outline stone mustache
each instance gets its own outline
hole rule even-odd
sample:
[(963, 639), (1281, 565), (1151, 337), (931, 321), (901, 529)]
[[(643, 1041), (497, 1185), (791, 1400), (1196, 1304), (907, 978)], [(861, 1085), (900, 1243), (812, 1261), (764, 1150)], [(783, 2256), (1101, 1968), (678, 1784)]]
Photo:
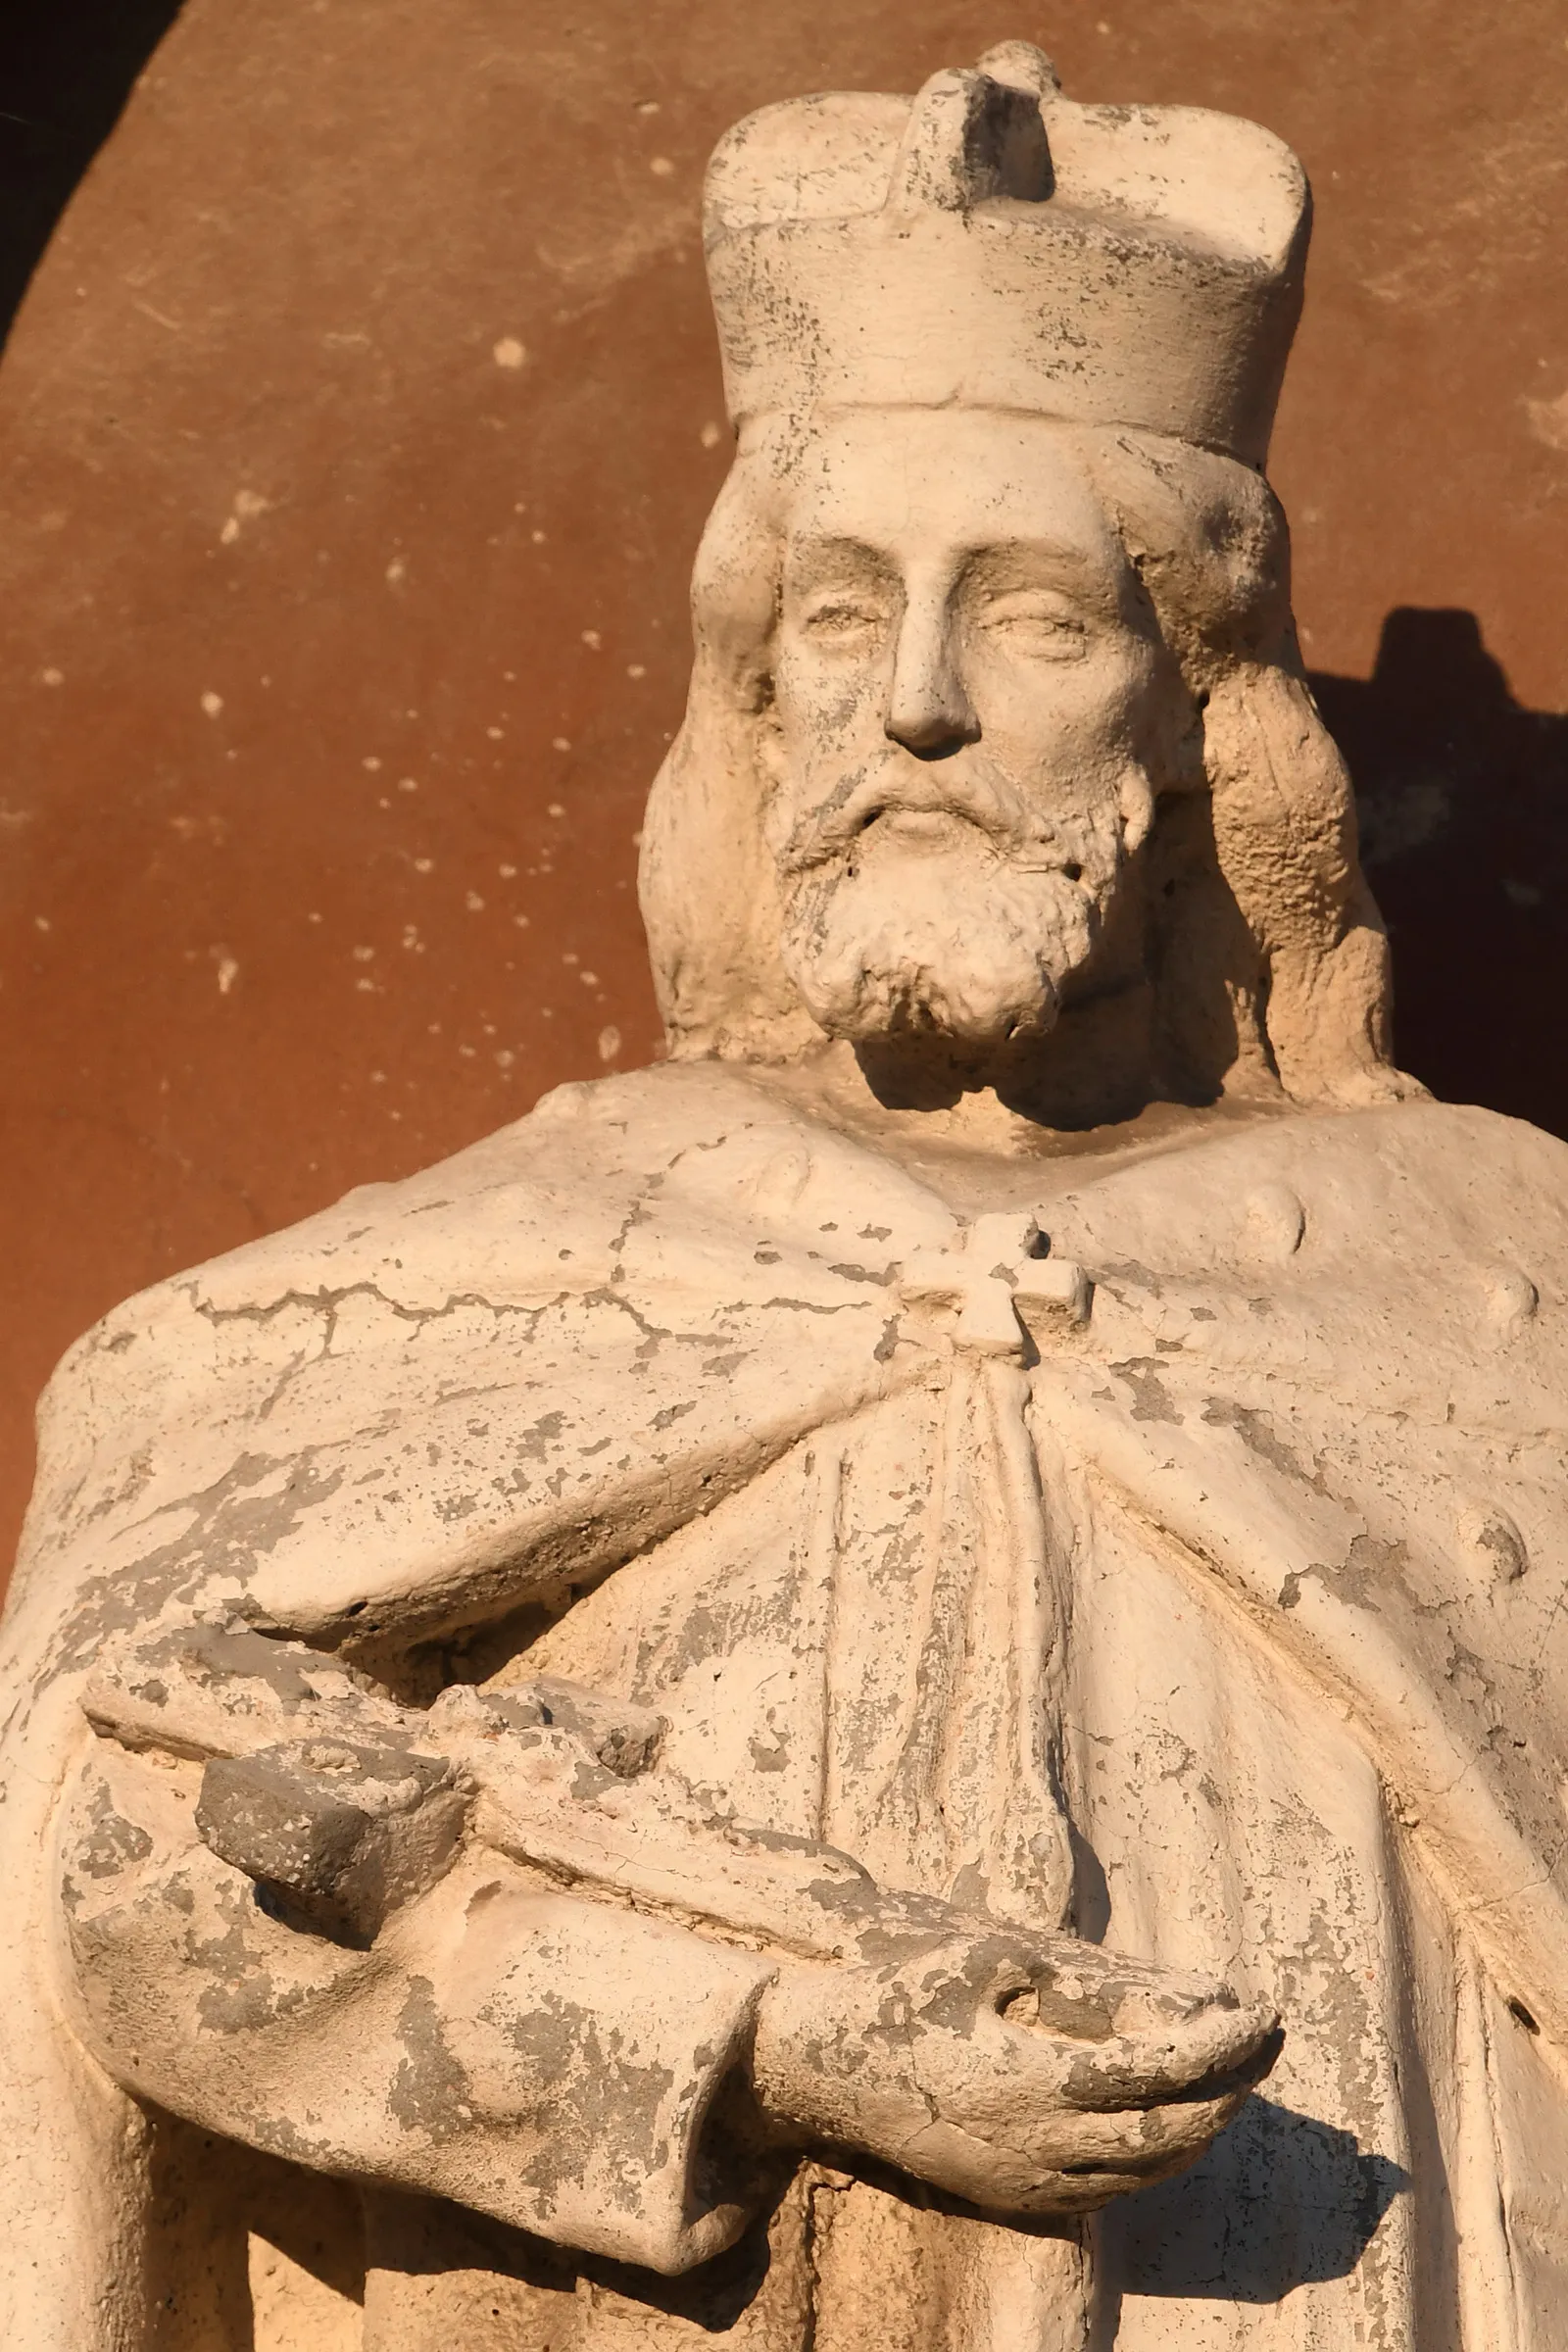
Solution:
[(835, 94), (769, 107), (727, 135), (710, 167), (705, 230), (738, 455), (697, 560), (691, 704), (650, 801), (641, 895), (670, 1053), (653, 1071), (558, 1091), (514, 1128), (127, 1302), (71, 1351), (44, 1404), (40, 1480), (7, 1616), (7, 1763), (6, 2340), (44, 2352), (659, 2352), (725, 2338), (740, 2352), (1520, 2352), (1558, 2343), (1567, 2313), (1564, 1834), (1568, 1154), (1532, 1129), (1431, 1102), (1391, 1060), (1387, 943), (1357, 867), (1348, 781), (1298, 674), (1283, 519), (1261, 470), (1304, 270), (1308, 198), (1296, 159), (1254, 125), (1194, 111), (1074, 105), (1038, 50), (1012, 42), (908, 97)]

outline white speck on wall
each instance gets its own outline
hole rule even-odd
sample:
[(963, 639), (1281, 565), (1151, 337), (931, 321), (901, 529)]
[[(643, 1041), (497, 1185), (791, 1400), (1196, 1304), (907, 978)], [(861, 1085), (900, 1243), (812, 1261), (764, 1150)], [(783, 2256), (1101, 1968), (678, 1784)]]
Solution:
[(381, 760), (374, 756), (368, 756), (363, 759), (361, 763), (364, 769), (369, 772), (378, 772), (382, 765)]
[(465, 905), (469, 912), (483, 911), (485, 905), (485, 901), (481, 895), (470, 889), (466, 895)]
[(200, 698), (200, 706), (205, 714), (211, 719), (217, 719), (220, 714), (224, 707), (223, 698), (215, 691), (210, 690), (203, 693)]
[(366, 962), (373, 959), (375, 953), (374, 946), (356, 946), (352, 951), (353, 959), (360, 962)]
[(413, 860), (414, 868), (417, 873), (428, 874), (433, 870), (434, 860), (428, 858), (417, 858)]
[(244, 524), (270, 510), (271, 502), (257, 492), (242, 488), (235, 493), (230, 513), (220, 533), (220, 543), (231, 546), (239, 537)]
[(651, 159), (649, 169), (653, 175), (663, 178), (673, 175), (675, 167), (671, 159), (663, 156), (657, 156)]
[(1560, 451), (1568, 451), (1568, 392), (1564, 392), (1551, 400), (1539, 400), (1526, 396), (1524, 402), (1531, 431), (1537, 439), (1548, 447)]
[(487, 736), (490, 740), (499, 741), (504, 739), (504, 729), (497, 726), (491, 726), (486, 729)]
[(368, 976), (361, 976), (355, 980), (355, 987), (358, 992), (365, 993), (374, 993), (376, 983)]
[(603, 644), (603, 638), (601, 632), (593, 628), (586, 628), (581, 633), (581, 642), (591, 650), (596, 651), (602, 650)]
[(599, 984), (599, 976), (592, 970), (585, 968), (580, 970), (578, 976), (581, 982), (586, 986), (597, 988)]
[(504, 879), (511, 879), (515, 877), (517, 869), (514, 864), (508, 862), (503, 862), (497, 868), (499, 876)]
[(405, 777), (398, 780), (398, 790), (405, 793), (416, 793), (418, 789), (417, 780), (412, 777)]
[(498, 340), (493, 347), (493, 358), (498, 368), (509, 370), (518, 370), (524, 366), (527, 356), (526, 348), (517, 338), (507, 336)]
[(220, 994), (225, 996), (230, 993), (239, 975), (240, 967), (237, 960), (229, 953), (214, 950), (217, 962), (216, 978)]
[(526, 913), (514, 913), (512, 919), (515, 927), (529, 928), (531, 919)]
[(552, 749), (560, 753), (569, 752), (571, 748), (570, 740), (563, 736), (557, 736), (552, 739)]
[(34, 917), (34, 926), (39, 932), (48, 933), (52, 928), (51, 919), (46, 916), (39, 915)]
[(626, 674), (630, 679), (639, 680), (647, 676), (646, 665), (639, 663), (632, 663), (627, 666)]
[(387, 564), (384, 576), (388, 584), (397, 586), (407, 577), (407, 566), (403, 557), (396, 557)]
[(58, 687), (64, 683), (64, 674), (60, 669), (51, 666), (44, 669), (41, 674), (41, 682), (47, 687)]
[(718, 422), (710, 419), (702, 426), (699, 437), (702, 446), (706, 449), (712, 449), (718, 446), (722, 438), (722, 429)]
[(548, 805), (547, 814), (553, 818), (563, 818), (565, 812), (564, 805), (556, 802)]
[(574, 951), (567, 951), (563, 953), (561, 960), (564, 966), (576, 966), (580, 960), (578, 953)]
[(547, 535), (542, 528), (534, 528), (530, 534), (531, 543), (538, 545), (546, 543)]
[(610, 1023), (600, 1031), (597, 1043), (600, 1059), (608, 1063), (619, 1054), (622, 1045), (621, 1033), (615, 1025)]

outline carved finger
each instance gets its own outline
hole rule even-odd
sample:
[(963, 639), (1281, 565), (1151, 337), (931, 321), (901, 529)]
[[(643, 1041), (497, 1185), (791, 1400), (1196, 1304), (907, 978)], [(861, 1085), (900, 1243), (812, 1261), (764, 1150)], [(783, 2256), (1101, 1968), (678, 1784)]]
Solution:
[(1063, 2093), (1066, 2104), (1081, 2110), (1114, 2111), (1152, 2108), (1172, 2100), (1221, 2098), (1234, 2088), (1248, 2089), (1271, 2071), (1283, 2042), (1277, 2012), (1265, 2003), (1231, 2010), (1211, 2008), (1194, 2023), (1179, 2030), (1139, 2035), (1117, 2034), (1091, 2050), (1075, 2051), (1064, 2073)]
[(1158, 2179), (1194, 2160), (1234, 2117), (1250, 2092), (1239, 2086), (1213, 2099), (1184, 2101), (1113, 2114), (1091, 2111), (1052, 2117), (1035, 2135), (1020, 2134), (1038, 2163), (1065, 2176), (1116, 2173), (1142, 2180)]
[(1238, 2089), (1219, 2099), (1120, 2116), (1056, 2114), (1032, 2131), (1017, 2114), (985, 2127), (938, 2114), (895, 2148), (883, 2148), (902, 2168), (985, 2209), (1015, 2214), (1086, 2213), (1115, 2197), (1173, 2176), (1195, 2161), (1233, 2119), (1248, 2094)]

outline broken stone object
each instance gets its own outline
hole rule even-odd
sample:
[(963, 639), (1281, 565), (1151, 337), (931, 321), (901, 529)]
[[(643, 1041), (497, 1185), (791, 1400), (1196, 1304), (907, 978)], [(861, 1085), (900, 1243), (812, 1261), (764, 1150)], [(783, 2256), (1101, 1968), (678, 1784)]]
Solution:
[(39, 1484), (6, 1615), (4, 2049), (5, 2339), (48, 2352), (671, 2352), (723, 2340), (740, 2352), (1543, 2351), (1567, 2318), (1566, 1517), (1568, 1150), (1528, 1127), (1429, 1100), (1392, 1057), (1388, 946), (1357, 863), (1349, 783), (1298, 669), (1284, 521), (1262, 467), (1304, 270), (1308, 196), (1296, 159), (1263, 129), (1200, 110), (1077, 104), (1037, 49), (1010, 41), (906, 97), (836, 92), (763, 108), (719, 144), (704, 222), (737, 454), (696, 561), (691, 704), (651, 794), (640, 888), (670, 1052), (655, 1069), (559, 1090), (499, 1136), (128, 1300), (71, 1351), (42, 1407)]
[(198, 1833), (214, 1853), (239, 1870), (284, 1909), (323, 1932), (369, 1944), (393, 1909), (432, 1886), (458, 1852), (467, 1806), (443, 1763), (392, 1749), (372, 1749), (320, 1740), (298, 1748), (263, 1749), (241, 1759), (215, 1758), (205, 1767), (195, 1817)]

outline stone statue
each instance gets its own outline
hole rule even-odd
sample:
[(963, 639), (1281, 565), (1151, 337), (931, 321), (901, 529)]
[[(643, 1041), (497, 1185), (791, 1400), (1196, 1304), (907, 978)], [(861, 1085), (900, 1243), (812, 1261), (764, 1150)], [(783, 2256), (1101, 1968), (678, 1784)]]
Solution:
[(563, 1089), (489, 1142), (132, 1299), (72, 1350), (44, 1403), (40, 1480), (7, 1617), (6, 2342), (36, 2352), (672, 2352), (717, 2341), (747, 2352), (1544, 2352), (1568, 2324), (1565, 1445), (1568, 1152), (1488, 1112), (1435, 1105), (1390, 1060), (1386, 942), (1357, 869), (1348, 781), (1301, 681), (1289, 612), (1286, 529), (1261, 466), (1301, 285), (1308, 199), (1296, 160), (1263, 130), (1210, 113), (1072, 104), (1038, 51), (1014, 42), (906, 97), (831, 94), (764, 109), (721, 142), (708, 181), (707, 243), (739, 452), (697, 560), (691, 706), (651, 801), (641, 888), (670, 1053), (654, 1070)]

